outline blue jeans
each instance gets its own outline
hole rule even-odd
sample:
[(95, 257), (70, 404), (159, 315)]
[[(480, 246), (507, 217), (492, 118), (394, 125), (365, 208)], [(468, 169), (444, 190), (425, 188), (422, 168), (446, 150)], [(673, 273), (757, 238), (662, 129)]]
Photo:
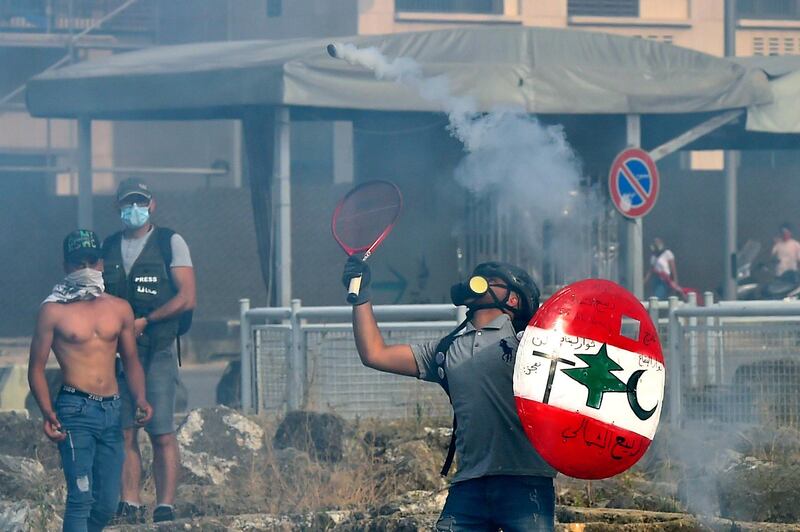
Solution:
[(495, 475), (458, 482), (451, 485), (444, 508), (436, 525), (436, 531), (480, 531), (493, 532), (501, 529), (505, 532), (528, 532), (539, 531), (548, 532), (554, 530), (555, 498), (553, 479), (545, 477), (502, 475)]
[(661, 300), (667, 299), (671, 293), (671, 287), (665, 282), (659, 278), (655, 278), (653, 282), (653, 296)]
[(114, 515), (119, 498), (122, 466), (124, 457), (122, 432), (120, 426), (120, 399), (100, 401), (61, 392), (56, 400), (55, 411), (67, 438), (58, 444), (67, 487), (67, 498), (63, 526), (65, 532), (84, 532), (101, 530)]

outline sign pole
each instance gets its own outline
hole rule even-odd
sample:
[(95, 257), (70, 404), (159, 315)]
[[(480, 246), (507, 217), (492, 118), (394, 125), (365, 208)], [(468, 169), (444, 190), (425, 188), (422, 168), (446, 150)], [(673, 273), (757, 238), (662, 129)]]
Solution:
[[(644, 296), (643, 245), (643, 235), (641, 218), (625, 218), (626, 246), (626, 280), (629, 288), (639, 300), (643, 300)], [(639, 148), (641, 144), (640, 114), (627, 114), (626, 119), (626, 140), (629, 147)]]
[(78, 227), (82, 229), (93, 229), (93, 186), (92, 163), (92, 147), (91, 120), (87, 118), (80, 118), (78, 121)]
[[(735, 300), (737, 295), (736, 290), (736, 281), (737, 223), (737, 211), (738, 161), (737, 152), (732, 150), (725, 150), (724, 155), (725, 181), (724, 193), (725, 205), (724, 275), (723, 290), (723, 300)], [(736, 28), (737, 20), (735, 0), (725, 0), (725, 17), (724, 48), (725, 56), (736, 56)]]
[[(629, 146), (617, 155), (610, 168), (608, 182), (611, 200), (624, 219), (622, 240), (624, 240), (623, 256), (624, 260), (624, 279), (629, 291), (641, 300), (644, 294), (643, 266), (643, 239), (641, 218), (648, 214), (656, 203), (660, 187), (660, 179), (657, 167), (651, 156), (640, 148)], [(629, 117), (627, 138), (631, 144), (639, 144), (638, 116)]]

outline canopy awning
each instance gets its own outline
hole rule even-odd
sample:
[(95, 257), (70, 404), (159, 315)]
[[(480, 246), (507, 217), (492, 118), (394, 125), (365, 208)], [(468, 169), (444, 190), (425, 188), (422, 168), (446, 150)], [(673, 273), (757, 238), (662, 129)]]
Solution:
[(754, 57), (736, 58), (737, 62), (751, 68), (758, 68), (764, 71), (769, 77), (774, 100), (770, 103), (761, 105), (751, 106), (747, 113), (746, 129), (750, 131), (768, 133), (800, 133), (800, 56), (752, 56)]
[[(711, 112), (772, 102), (772, 94), (765, 72), (710, 55), (654, 41), (577, 30), (523, 27), (482, 27), (336, 39), (361, 48), (375, 46), (389, 58), (406, 57), (418, 60), (426, 76), (447, 75), (454, 94), (474, 96), (481, 111), (511, 106), (542, 114), (650, 114)], [(305, 39), (282, 41), (243, 41), (155, 47), (77, 64), (41, 74), (30, 81), (26, 90), (29, 113), (38, 117), (126, 119), (193, 118), (221, 118), (241, 116), (249, 107), (278, 105), (385, 111), (440, 111), (437, 104), (424, 99), (412, 89), (388, 80), (377, 80), (372, 73), (330, 57), (325, 48), (330, 39)]]

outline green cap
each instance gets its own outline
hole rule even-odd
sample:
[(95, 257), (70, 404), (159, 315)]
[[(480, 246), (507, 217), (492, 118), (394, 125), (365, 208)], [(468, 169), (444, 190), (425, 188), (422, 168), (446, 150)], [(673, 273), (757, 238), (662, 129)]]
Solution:
[(68, 234), (63, 241), (63, 250), (65, 262), (76, 264), (86, 260), (93, 262), (97, 261), (101, 256), (101, 246), (99, 238), (97, 234), (91, 230), (79, 229)]

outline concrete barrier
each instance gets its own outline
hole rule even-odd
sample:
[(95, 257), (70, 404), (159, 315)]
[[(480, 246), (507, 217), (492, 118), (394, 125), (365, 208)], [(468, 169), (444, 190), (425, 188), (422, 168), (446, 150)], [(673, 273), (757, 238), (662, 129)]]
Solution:
[(0, 366), (0, 410), (20, 410), (26, 408), (26, 399), (29, 393), (29, 388), (27, 378), (27, 366), (19, 364)]

